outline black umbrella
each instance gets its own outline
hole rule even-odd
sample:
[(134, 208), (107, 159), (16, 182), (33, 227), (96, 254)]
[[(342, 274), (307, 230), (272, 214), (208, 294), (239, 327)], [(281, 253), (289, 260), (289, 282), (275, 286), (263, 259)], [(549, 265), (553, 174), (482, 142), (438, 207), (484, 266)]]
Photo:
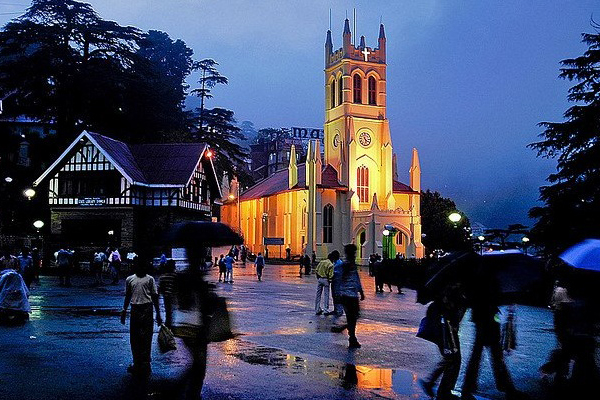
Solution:
[(438, 259), (431, 267), (432, 274), (423, 287), (418, 290), (417, 299), (418, 303), (426, 304), (431, 301), (449, 285), (458, 282), (465, 283), (472, 277), (480, 258), (477, 254), (471, 251), (460, 251), (451, 253)]
[(424, 294), (419, 301), (430, 300), (447, 286), (455, 282), (463, 283), (469, 299), (473, 302), (490, 299), (499, 304), (522, 303), (529, 304), (541, 301), (546, 294), (546, 276), (543, 262), (536, 257), (530, 256), (516, 250), (487, 252), (482, 255), (478, 255), (472, 252), (453, 253), (445, 263), (437, 272), (424, 286)]
[(229, 245), (238, 245), (243, 243), (243, 238), (230, 227), (225, 224), (217, 222), (199, 221), (191, 221), (176, 224), (170, 229), (165, 238), (165, 242), (187, 247), (199, 245), (209, 247), (213, 247)]

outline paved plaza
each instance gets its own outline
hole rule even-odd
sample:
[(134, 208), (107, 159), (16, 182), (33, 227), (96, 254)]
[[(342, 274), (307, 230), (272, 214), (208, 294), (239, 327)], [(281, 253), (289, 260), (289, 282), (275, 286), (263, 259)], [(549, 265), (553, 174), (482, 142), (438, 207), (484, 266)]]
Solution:
[[(336, 322), (333, 316), (314, 316), (315, 275), (300, 277), (296, 265), (266, 265), (262, 282), (256, 281), (253, 264), (248, 263), (246, 267), (236, 263), (233, 284), (216, 283), (218, 292), (227, 298), (238, 338), (210, 345), (204, 398), (231, 399), (381, 398), (402, 399), (425, 399), (416, 381), (431, 370), (440, 356), (433, 344), (416, 338), (415, 334), (426, 307), (415, 302), (415, 292), (404, 289), (405, 295), (387, 292), (375, 295), (373, 279), (362, 269), (361, 276), (366, 296), (357, 330), (362, 349), (348, 351), (346, 333), (332, 333), (331, 328)], [(30, 321), (22, 327), (0, 327), (0, 399), (109, 399), (130, 398), (136, 390), (142, 390), (151, 399), (169, 399), (175, 396), (179, 376), (190, 359), (181, 345), (178, 350), (163, 355), (153, 347), (153, 373), (147, 387), (139, 389), (125, 371), (131, 360), (127, 327), (120, 325), (118, 315), (123, 302), (124, 285), (92, 287), (90, 277), (76, 277), (72, 288), (58, 288), (58, 278), (50, 276), (41, 278), (41, 286), (34, 288), (30, 298), (33, 310)], [(506, 358), (517, 387), (536, 399), (548, 398), (548, 390), (537, 370), (555, 344), (550, 310), (540, 308), (518, 306), (518, 348)], [(479, 394), (482, 398), (501, 399), (503, 395), (495, 390), (490, 364), (484, 356), (481, 369)], [(472, 345), (472, 326), (467, 314), (461, 327), (463, 370)], [(219, 271), (212, 269), (208, 279), (216, 282)]]

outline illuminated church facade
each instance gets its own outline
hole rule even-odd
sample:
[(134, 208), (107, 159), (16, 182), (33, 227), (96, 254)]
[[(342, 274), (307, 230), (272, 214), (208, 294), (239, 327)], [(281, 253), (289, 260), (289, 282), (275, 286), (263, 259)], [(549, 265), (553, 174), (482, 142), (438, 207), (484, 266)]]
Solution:
[[(222, 220), (242, 232), (246, 243), (254, 252), (265, 251), (265, 238), (277, 239), (295, 255), (316, 253), (320, 259), (334, 249), (341, 250), (346, 243), (355, 243), (358, 248), (358, 259), (364, 264), (372, 253), (392, 255), (398, 252), (407, 257), (423, 257), (424, 250), (421, 242), (420, 187), (421, 172), (417, 150), (413, 149), (408, 186), (395, 179), (395, 161), (386, 109), (386, 42), (384, 26), (380, 24), (378, 48), (367, 47), (363, 35), (358, 46), (352, 43), (348, 19), (346, 19), (343, 34), (343, 47), (334, 51), (331, 32), (328, 30), (325, 46), (325, 114), (323, 152), (320, 140), (309, 141), (305, 163), (297, 164), (296, 150), (292, 148), (288, 167), (275, 172), (238, 196), (234, 193), (222, 208)], [(277, 250), (269, 246), (270, 255), (278, 255)]]

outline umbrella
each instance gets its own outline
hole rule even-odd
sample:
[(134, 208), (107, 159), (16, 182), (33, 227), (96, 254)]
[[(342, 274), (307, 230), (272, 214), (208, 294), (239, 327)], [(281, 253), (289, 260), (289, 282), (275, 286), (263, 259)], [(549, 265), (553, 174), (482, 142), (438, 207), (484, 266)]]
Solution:
[(568, 264), (576, 268), (595, 271), (600, 271), (600, 240), (596, 239), (588, 239), (571, 247), (561, 254), (559, 257)]
[(211, 247), (239, 244), (243, 244), (243, 238), (238, 234), (232, 230), (232, 228), (225, 224), (217, 222), (199, 221), (190, 221), (176, 224), (169, 231), (165, 239), (169, 243), (182, 245), (186, 247), (200, 245)]
[(417, 300), (421, 302), (430, 299), (450, 284), (458, 281), (463, 284), (471, 301), (480, 301), (483, 297), (487, 300), (492, 299), (500, 304), (521, 303), (530, 304), (541, 299), (545, 294), (545, 271), (542, 261), (532, 256), (527, 255), (517, 250), (487, 252), (480, 256), (472, 252), (464, 252), (451, 254), (447, 260), (441, 259), (444, 264), (427, 282), (424, 286), (424, 294)]

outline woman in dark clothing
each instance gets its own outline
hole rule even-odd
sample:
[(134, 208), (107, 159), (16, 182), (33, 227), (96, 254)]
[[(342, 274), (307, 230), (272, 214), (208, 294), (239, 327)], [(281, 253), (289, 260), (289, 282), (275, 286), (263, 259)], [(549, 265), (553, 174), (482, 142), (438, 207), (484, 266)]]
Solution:
[(349, 336), (349, 348), (360, 348), (361, 346), (356, 337), (356, 325), (359, 314), (359, 293), (361, 302), (365, 298), (360, 279), (357, 270), (355, 262), (357, 247), (353, 244), (347, 244), (344, 248), (346, 259), (342, 266), (343, 271), (339, 288), (339, 295), (346, 314), (348, 334)]

